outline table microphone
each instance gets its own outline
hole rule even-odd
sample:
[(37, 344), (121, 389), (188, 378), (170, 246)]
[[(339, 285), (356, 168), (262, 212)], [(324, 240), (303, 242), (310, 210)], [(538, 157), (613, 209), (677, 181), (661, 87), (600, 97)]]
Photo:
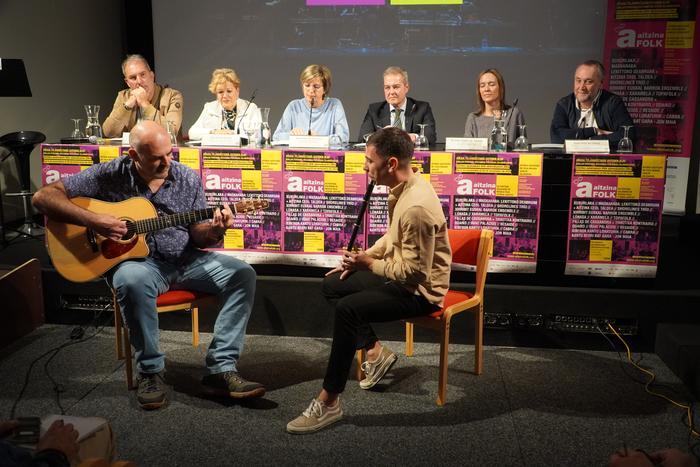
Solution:
[(312, 113), (313, 107), (315, 102), (315, 98), (313, 97), (311, 98), (310, 109), (309, 124), (308, 135), (311, 136), (311, 131)]
[[(252, 93), (248, 101), (246, 108), (239, 118), (239, 123), (243, 118), (247, 112), (248, 109), (253, 102), (254, 99), (257, 91), (257, 87)], [(237, 129), (237, 133), (240, 134), (240, 123)]]
[(585, 129), (586, 127), (585, 117), (581, 111), (580, 115), (579, 120), (577, 124), (576, 131), (574, 139), (579, 139), (579, 134), (581, 129)]

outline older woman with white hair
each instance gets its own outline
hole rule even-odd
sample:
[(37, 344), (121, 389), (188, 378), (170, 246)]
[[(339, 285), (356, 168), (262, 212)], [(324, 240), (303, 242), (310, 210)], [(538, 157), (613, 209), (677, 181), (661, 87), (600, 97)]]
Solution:
[(202, 112), (197, 120), (190, 128), (188, 133), (191, 140), (199, 140), (205, 135), (211, 133), (244, 133), (245, 128), (260, 128), (261, 118), (259, 108), (253, 103), (239, 98), (240, 90), (240, 80), (234, 69), (223, 68), (213, 70), (211, 81), (209, 85), (209, 91), (216, 96), (216, 100), (205, 104)]

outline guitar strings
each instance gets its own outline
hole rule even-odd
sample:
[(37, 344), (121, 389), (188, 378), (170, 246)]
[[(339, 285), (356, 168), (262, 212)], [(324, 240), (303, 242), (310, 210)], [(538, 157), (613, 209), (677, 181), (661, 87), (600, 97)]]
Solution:
[[(144, 233), (193, 222), (204, 220), (213, 217), (215, 209), (222, 209), (221, 205), (216, 207), (209, 207), (194, 211), (183, 213), (176, 213), (160, 217), (131, 221), (127, 221), (127, 230), (126, 234), (130, 236), (134, 234)], [(246, 201), (246, 207), (250, 206), (251, 211), (256, 209), (256, 203)], [(240, 211), (234, 203), (233, 213), (237, 215)], [(261, 208), (266, 208), (265, 203), (261, 203)], [(244, 208), (243, 211), (246, 212), (250, 209)]]

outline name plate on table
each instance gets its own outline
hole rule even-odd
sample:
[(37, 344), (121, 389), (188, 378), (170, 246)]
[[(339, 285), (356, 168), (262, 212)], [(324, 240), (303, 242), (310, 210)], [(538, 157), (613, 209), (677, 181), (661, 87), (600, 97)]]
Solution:
[(609, 140), (565, 140), (564, 149), (567, 154), (584, 153), (609, 154), (610, 152)]
[(488, 138), (476, 138), (454, 137), (447, 137), (445, 141), (445, 149), (449, 151), (461, 150), (472, 151), (488, 151)]
[(122, 140), (121, 144), (124, 146), (129, 146), (130, 144), (130, 132), (123, 132), (122, 136)]
[(202, 138), (201, 142), (201, 146), (215, 146), (233, 146), (237, 147), (241, 146), (241, 140), (240, 135), (234, 134), (205, 134)]
[(298, 135), (290, 135), (289, 140), (289, 148), (318, 148), (327, 149), (329, 146), (329, 136), (320, 136)]

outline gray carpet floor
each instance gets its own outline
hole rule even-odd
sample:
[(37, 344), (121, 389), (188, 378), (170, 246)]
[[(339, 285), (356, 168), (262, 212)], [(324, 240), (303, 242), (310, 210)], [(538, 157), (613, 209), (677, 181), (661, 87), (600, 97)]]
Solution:
[[(486, 347), (483, 376), (473, 376), (473, 346), (451, 344), (447, 405), (435, 406), (439, 346), (427, 343), (417, 343), (414, 357), (404, 357), (402, 343), (385, 343), (401, 356), (389, 375), (372, 391), (362, 391), (352, 379), (342, 397), (345, 419), (330, 428), (312, 435), (288, 435), (285, 430), (286, 422), (300, 414), (320, 388), (331, 340), (253, 335), (247, 338), (245, 353), (238, 366), (245, 377), (265, 383), (268, 391), (264, 398), (245, 402), (207, 398), (199, 388), (205, 348), (212, 335), (203, 334), (201, 347), (193, 349), (187, 332), (162, 331), (161, 344), (167, 356), (167, 382), (172, 385), (169, 404), (160, 411), (144, 412), (137, 407), (134, 392), (126, 390), (123, 364), (115, 359), (113, 328), (107, 327), (85, 342), (63, 348), (52, 360), (51, 353), (36, 361), (28, 377), (27, 388), (16, 407), (16, 416), (61, 413), (108, 418), (116, 433), (119, 458), (132, 460), (143, 466), (320, 465), (601, 466), (606, 465), (609, 454), (624, 444), (649, 450), (672, 446), (688, 450), (688, 430), (684, 425), (684, 411), (644, 391), (644, 387), (626, 376), (616, 352), (497, 347)], [(68, 342), (72, 326), (47, 325), (0, 351), (0, 417), (8, 418), (31, 363), (51, 349)], [(686, 401), (690, 397), (677, 379), (654, 354), (643, 354), (642, 364), (655, 372), (659, 382), (675, 390)], [(52, 377), (62, 392), (57, 401)], [(641, 378), (630, 366), (626, 371)], [(86, 337), (96, 331), (88, 328)]]

